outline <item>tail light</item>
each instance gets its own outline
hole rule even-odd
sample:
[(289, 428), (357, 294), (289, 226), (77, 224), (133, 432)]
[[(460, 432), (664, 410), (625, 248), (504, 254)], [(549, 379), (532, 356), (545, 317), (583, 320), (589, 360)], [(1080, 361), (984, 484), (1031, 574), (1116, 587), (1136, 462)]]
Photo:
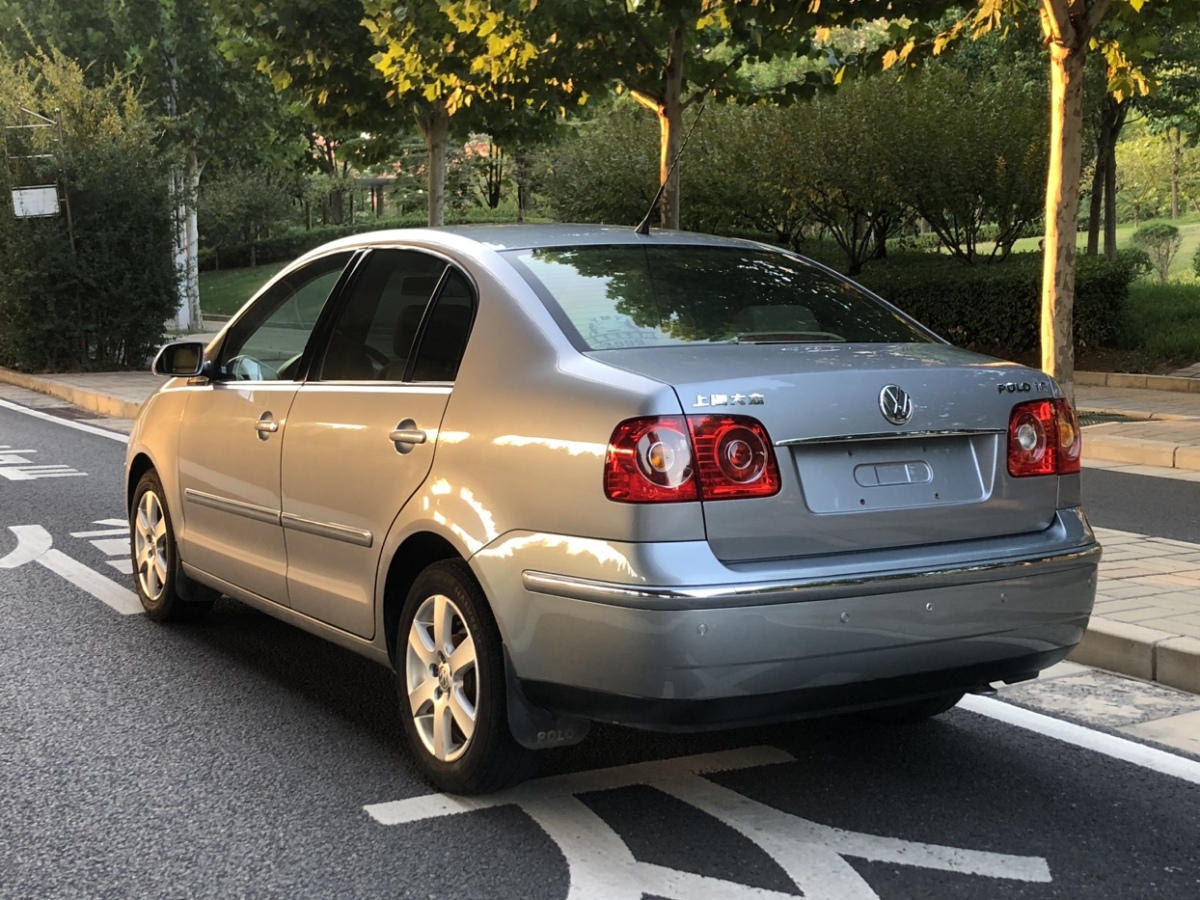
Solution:
[(610, 440), (605, 463), (605, 494), (610, 499), (625, 502), (674, 502), (772, 496), (779, 491), (781, 482), (777, 464), (766, 429), (753, 417), (717, 416), (671, 416), (630, 419), (617, 426)]
[(1066, 399), (1033, 401), (1019, 404), (1012, 409), (1008, 432), (1008, 472), (1013, 477), (1072, 474), (1080, 471), (1082, 442), (1077, 417)]

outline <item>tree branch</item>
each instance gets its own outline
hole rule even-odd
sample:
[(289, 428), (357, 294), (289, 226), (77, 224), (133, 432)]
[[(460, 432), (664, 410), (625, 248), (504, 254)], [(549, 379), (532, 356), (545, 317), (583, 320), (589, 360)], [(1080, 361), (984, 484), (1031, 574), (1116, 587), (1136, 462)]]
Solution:
[(1087, 33), (1086, 38), (1090, 38), (1111, 7), (1112, 0), (1096, 0), (1091, 8), (1087, 11), (1086, 20)]

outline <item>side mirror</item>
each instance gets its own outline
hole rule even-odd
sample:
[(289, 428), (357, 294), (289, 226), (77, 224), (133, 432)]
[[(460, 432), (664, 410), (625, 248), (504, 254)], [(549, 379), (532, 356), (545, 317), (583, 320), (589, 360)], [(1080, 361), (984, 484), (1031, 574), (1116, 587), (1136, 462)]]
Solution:
[(151, 367), (154, 374), (176, 377), (192, 377), (202, 374), (205, 368), (204, 353), (207, 345), (197, 341), (182, 341), (168, 344), (161, 348)]

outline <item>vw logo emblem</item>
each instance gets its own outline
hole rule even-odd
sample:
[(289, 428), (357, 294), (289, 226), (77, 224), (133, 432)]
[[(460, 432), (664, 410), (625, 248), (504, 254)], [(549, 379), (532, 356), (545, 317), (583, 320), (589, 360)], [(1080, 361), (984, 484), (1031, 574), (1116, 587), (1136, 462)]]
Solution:
[(886, 385), (881, 391), (879, 399), (880, 408), (884, 418), (894, 425), (905, 425), (911, 417), (913, 410), (913, 404), (910, 396), (903, 389), (896, 385)]

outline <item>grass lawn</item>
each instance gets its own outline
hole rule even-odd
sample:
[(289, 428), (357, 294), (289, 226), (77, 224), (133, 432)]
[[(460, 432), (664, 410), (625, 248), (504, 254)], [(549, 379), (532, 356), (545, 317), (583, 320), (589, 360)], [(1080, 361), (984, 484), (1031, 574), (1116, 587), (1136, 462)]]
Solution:
[(229, 316), (236, 312), (265, 282), (283, 267), (286, 263), (274, 263), (248, 268), (201, 272), (199, 276), (200, 304), (203, 314)]
[[(1181, 247), (1173, 259), (1169, 271), (1171, 281), (1192, 281), (1196, 280), (1192, 265), (1192, 260), (1200, 244), (1200, 214), (1193, 213), (1174, 220), (1164, 219), (1142, 221), (1139, 226), (1159, 221), (1174, 225), (1179, 228), (1182, 239)], [(1128, 247), (1135, 229), (1132, 223), (1119, 224), (1116, 230), (1117, 246), (1121, 249)], [(1039, 238), (1024, 238), (1017, 241), (1014, 246), (1015, 251), (1037, 251)], [(1080, 248), (1086, 247), (1088, 233), (1084, 230), (1079, 232), (1078, 243)]]

